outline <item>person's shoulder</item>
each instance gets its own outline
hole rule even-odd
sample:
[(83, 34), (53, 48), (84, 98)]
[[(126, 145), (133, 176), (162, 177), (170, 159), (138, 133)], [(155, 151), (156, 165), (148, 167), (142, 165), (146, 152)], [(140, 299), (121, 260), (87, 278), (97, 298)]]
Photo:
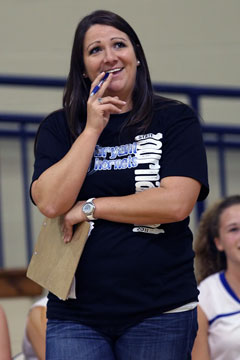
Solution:
[(153, 101), (154, 107), (154, 111), (171, 111), (176, 112), (189, 111), (194, 113), (194, 111), (191, 107), (191, 106), (187, 104), (182, 102), (182, 101), (171, 98), (169, 98), (158, 95), (155, 94), (154, 97)]
[(156, 95), (154, 97), (154, 112), (155, 116), (159, 117), (159, 116), (163, 119), (174, 122), (189, 119), (197, 120), (198, 122), (198, 118), (196, 113), (194, 109), (188, 104), (182, 102), (178, 100), (177, 100)]
[(50, 113), (43, 119), (42, 124), (52, 124), (52, 125), (56, 123), (65, 123), (66, 121), (66, 114), (64, 109), (62, 108), (57, 110), (56, 110)]
[(53, 141), (51, 140), (56, 139), (58, 143), (70, 145), (72, 143), (70, 131), (67, 120), (67, 117), (64, 109), (60, 109), (51, 113), (44, 118), (39, 125), (36, 135), (35, 150), (36, 150), (40, 140), (45, 145), (48, 140)]
[(201, 282), (198, 287), (199, 291), (199, 305), (209, 321), (211, 319), (216, 316), (216, 303), (218, 300), (219, 294), (218, 287), (216, 286), (217, 281), (216, 280), (219, 275), (218, 273), (209, 276), (203, 280)]
[(220, 273), (218, 272), (213, 274), (212, 274), (207, 277), (201, 281), (198, 287), (200, 291), (203, 291), (205, 289), (213, 290), (214, 286), (220, 282)]
[(52, 112), (45, 117), (40, 124), (39, 129), (39, 130), (43, 130), (43, 129), (47, 130), (47, 131), (59, 136), (64, 134), (68, 136), (70, 132), (69, 129), (66, 113), (64, 109), (59, 109), (57, 110)]

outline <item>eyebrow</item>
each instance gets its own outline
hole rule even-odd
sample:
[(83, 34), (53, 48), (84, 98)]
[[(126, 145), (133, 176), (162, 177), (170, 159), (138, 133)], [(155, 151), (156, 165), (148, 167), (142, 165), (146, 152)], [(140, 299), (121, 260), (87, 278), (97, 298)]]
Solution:
[[(127, 39), (120, 37), (113, 37), (109, 40), (113, 41), (111, 40), (118, 40), (116, 39), (121, 40), (122, 40), (126, 42), (127, 42)], [(100, 44), (102, 42), (99, 40), (97, 40), (91, 43), (87, 46), (87, 51), (88, 49), (91, 45), (92, 45), (96, 43), (96, 44)]]
[(240, 223), (237, 222), (233, 222), (228, 224), (227, 223), (226, 228), (229, 228), (233, 226), (239, 226), (240, 224)]

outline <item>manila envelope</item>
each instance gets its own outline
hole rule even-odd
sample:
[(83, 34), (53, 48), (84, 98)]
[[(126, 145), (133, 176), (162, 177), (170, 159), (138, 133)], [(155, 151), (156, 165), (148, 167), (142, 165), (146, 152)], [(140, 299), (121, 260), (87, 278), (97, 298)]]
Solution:
[(86, 221), (76, 225), (71, 243), (64, 243), (61, 228), (62, 217), (60, 216), (55, 218), (45, 218), (42, 225), (38, 238), (35, 245), (34, 251), (27, 270), (27, 277), (34, 281), (54, 294), (63, 300), (67, 299), (82, 252), (87, 239), (90, 233), (90, 223)]

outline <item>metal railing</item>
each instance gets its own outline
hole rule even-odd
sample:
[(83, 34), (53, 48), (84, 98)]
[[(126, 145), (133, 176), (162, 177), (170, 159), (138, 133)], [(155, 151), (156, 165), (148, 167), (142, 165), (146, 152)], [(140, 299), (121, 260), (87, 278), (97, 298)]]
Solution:
[[(17, 128), (0, 128), (0, 138), (14, 138), (19, 139), (21, 146), (21, 157), (24, 201), (24, 214), (26, 234), (26, 238), (27, 258), (30, 259), (33, 251), (32, 226), (32, 220), (29, 195), (29, 181), (27, 147), (27, 142), (35, 137), (36, 131), (28, 128), (29, 123), (38, 125), (45, 115), (45, 114), (2, 113), (0, 111), (0, 123), (9, 124), (17, 124)], [(240, 149), (240, 127), (235, 126), (206, 125), (202, 125), (205, 147), (216, 148), (218, 152), (220, 191), (223, 197), (226, 193), (226, 182), (225, 153), (226, 149), (234, 148)], [(189, 104), (200, 114), (200, 102), (202, 98), (215, 97), (240, 98), (240, 88), (212, 87), (206, 86), (173, 85), (169, 84), (153, 84), (155, 92), (187, 96)], [(62, 78), (58, 78), (25, 76), (12, 76), (0, 75), (0, 86), (23, 87), (30, 87), (39, 88), (39, 87), (56, 89), (64, 87), (66, 79)], [(2, 222), (1, 191), (0, 192), (0, 268), (4, 267), (3, 246)], [(204, 203), (199, 203), (197, 207), (197, 216), (199, 217), (204, 207)], [(231, 139), (232, 134), (239, 137)], [(1, 178), (0, 180), (0, 191), (1, 189)]]

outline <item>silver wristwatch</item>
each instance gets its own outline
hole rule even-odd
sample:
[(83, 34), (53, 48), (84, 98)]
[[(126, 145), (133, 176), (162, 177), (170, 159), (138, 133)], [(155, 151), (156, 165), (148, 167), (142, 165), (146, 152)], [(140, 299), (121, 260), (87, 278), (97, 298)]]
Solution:
[(83, 212), (86, 216), (88, 220), (96, 220), (93, 215), (96, 208), (96, 207), (93, 201), (96, 198), (91, 198), (89, 199), (83, 204), (82, 209)]

